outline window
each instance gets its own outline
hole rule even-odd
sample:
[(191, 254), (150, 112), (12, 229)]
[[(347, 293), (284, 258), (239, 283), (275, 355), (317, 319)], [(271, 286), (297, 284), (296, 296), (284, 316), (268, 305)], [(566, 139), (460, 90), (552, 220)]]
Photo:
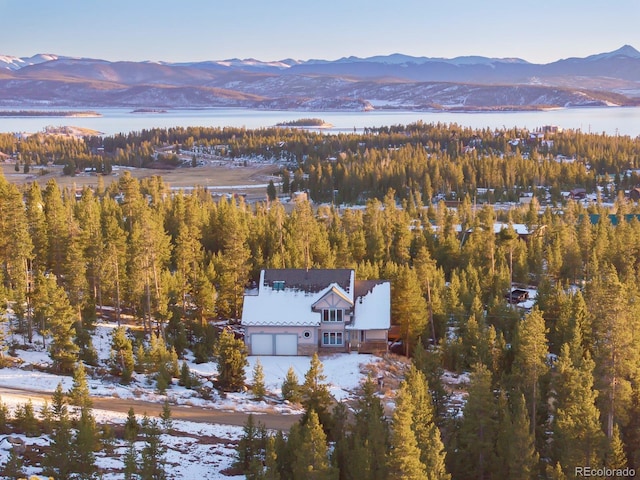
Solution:
[(323, 317), (323, 322), (343, 322), (343, 315), (344, 309), (326, 309), (322, 311)]
[(323, 345), (330, 346), (341, 346), (343, 343), (343, 332), (323, 332)]
[(285, 282), (286, 281), (273, 281), (273, 290), (276, 291), (282, 291), (284, 290)]
[(310, 338), (311, 336), (311, 332), (309, 331), (304, 331), (303, 333), (303, 337), (306, 339)]

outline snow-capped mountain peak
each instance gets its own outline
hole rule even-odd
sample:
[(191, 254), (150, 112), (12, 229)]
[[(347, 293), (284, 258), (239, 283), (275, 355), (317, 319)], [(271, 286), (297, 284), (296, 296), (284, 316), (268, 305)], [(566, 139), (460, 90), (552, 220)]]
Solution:
[(585, 60), (591, 61), (619, 57), (625, 57), (637, 59), (640, 59), (640, 52), (630, 45), (625, 45), (620, 48), (614, 51), (588, 56)]
[(22, 59), (12, 56), (0, 56), (0, 69), (17, 70), (23, 67), (25, 63)]
[(37, 54), (30, 57), (1, 56), (0, 57), (0, 70), (5, 69), (14, 71), (27, 66), (34, 65), (59, 59), (59, 56), (51, 54)]

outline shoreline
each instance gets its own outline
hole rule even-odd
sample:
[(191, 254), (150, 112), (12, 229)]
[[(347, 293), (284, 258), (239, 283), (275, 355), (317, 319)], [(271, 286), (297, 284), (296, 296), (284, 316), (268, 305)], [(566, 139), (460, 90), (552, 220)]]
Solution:
[(62, 118), (98, 118), (104, 116), (100, 113), (95, 111), (63, 111), (65, 110), (57, 111), (35, 110), (0, 110), (0, 117), (13, 118), (37, 118), (41, 117)]
[[(98, 118), (66, 118), (38, 117), (0, 116), (0, 132), (6, 133), (27, 132), (39, 132), (51, 125), (73, 125), (99, 131), (106, 135), (116, 135), (120, 133), (154, 128), (193, 127), (213, 127), (217, 128), (232, 127), (252, 129), (265, 128), (274, 128), (277, 123), (308, 117), (322, 119), (324, 123), (331, 123), (334, 127), (320, 129), (318, 125), (306, 125), (305, 129), (328, 133), (388, 125), (408, 124), (418, 121), (426, 123), (451, 122), (471, 128), (502, 128), (505, 124), (509, 127), (534, 128), (545, 125), (557, 125), (567, 129), (580, 129), (585, 132), (604, 132), (612, 134), (628, 135), (634, 138), (640, 134), (640, 107), (609, 107), (576, 107), (548, 108), (536, 111), (483, 111), (419, 110), (378, 108), (372, 111), (336, 110), (288, 110), (237, 108), (171, 109), (164, 114), (131, 113), (131, 108), (115, 108), (94, 109), (102, 115)], [(89, 112), (93, 109), (85, 107), (61, 107), (59, 111)]]

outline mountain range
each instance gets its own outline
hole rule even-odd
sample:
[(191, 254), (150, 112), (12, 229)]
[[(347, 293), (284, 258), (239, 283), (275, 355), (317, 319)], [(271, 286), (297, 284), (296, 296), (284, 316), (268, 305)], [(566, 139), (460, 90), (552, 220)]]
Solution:
[(364, 58), (347, 57), (336, 60), (286, 60), (267, 62), (251, 59), (235, 59), (186, 63), (113, 61), (43, 54), (27, 57), (0, 56), (0, 107), (20, 108), (59, 107), (203, 108), (212, 107), (238, 107), (272, 109), (313, 110), (411, 109), (416, 110), (513, 110), (614, 105), (619, 106), (640, 105), (640, 53), (628, 44), (617, 50), (581, 58), (569, 58), (546, 64), (534, 64), (518, 58), (457, 57), (451, 59), (407, 56), (400, 54)]

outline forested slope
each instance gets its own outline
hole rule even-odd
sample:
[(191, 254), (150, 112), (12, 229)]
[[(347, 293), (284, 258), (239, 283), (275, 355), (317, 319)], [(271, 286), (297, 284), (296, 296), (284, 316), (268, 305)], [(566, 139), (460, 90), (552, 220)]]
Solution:
[[(639, 309), (640, 221), (624, 219), (621, 214), (638, 213), (638, 206), (614, 191), (634, 184), (638, 160), (638, 139), (569, 133), (555, 135), (553, 146), (522, 140), (526, 153), (508, 143), (523, 132), (474, 132), (454, 127), (417, 125), (352, 135), (329, 136), (285, 130), (145, 132), (100, 140), (115, 162), (131, 161), (149, 144), (204, 142), (228, 145), (230, 156), (270, 155), (295, 165), (294, 186), (308, 188), (313, 199), (326, 199), (325, 192), (337, 189), (342, 200), (356, 194), (364, 208), (342, 208), (298, 202), (289, 213), (279, 201), (247, 205), (240, 199), (215, 199), (201, 187), (188, 194), (172, 192), (159, 176), (139, 182), (126, 173), (108, 187), (82, 191), (80, 197), (50, 181), (43, 189), (35, 182), (23, 189), (0, 179), (0, 259), (3, 297), (18, 315), (11, 326), (14, 342), (29, 343), (34, 330), (45, 336), (56, 369), (68, 372), (87, 351), (83, 329), (90, 329), (98, 305), (133, 314), (147, 332), (156, 331), (181, 356), (187, 348), (204, 360), (214, 354), (205, 320), (240, 318), (243, 292), (263, 268), (356, 268), (358, 279), (383, 278), (392, 280), (392, 318), (407, 338), (415, 367), (397, 393), (395, 412), (389, 425), (378, 412), (377, 397), (365, 389), (353, 425), (340, 417), (344, 412), (326, 408), (312, 402), (304, 423), (289, 435), (293, 453), (282, 436), (269, 441), (256, 455), (268, 454), (265, 463), (282, 478), (300, 478), (298, 469), (312, 460), (302, 456), (314, 449), (319, 470), (346, 479), (354, 456), (363, 464), (356, 474), (364, 478), (424, 478), (425, 472), (441, 472), (433, 478), (489, 478), (573, 477), (578, 466), (640, 467), (640, 315)], [(570, 200), (559, 208), (541, 208), (538, 201), (497, 213), (490, 205), (472, 209), (471, 192), (481, 184), (502, 190), (507, 197), (534, 184), (553, 192), (577, 184), (592, 190), (600, 183), (613, 190), (611, 207), (596, 203), (587, 208)], [(52, 148), (71, 159), (91, 154), (96, 138), (81, 142), (29, 140), (20, 143), (21, 157), (44, 158)], [(451, 411), (439, 376), (443, 369), (472, 372), (467, 401), (460, 415)], [(528, 314), (505, 302), (512, 281), (537, 287), (537, 306)], [(494, 234), (495, 221), (527, 224), (536, 233), (522, 240), (510, 229)], [(461, 200), (456, 210), (430, 201), (434, 192), (455, 193)], [(12, 151), (12, 136), (2, 136), (0, 149)], [(337, 443), (327, 451), (310, 446), (330, 440)], [(556, 153), (577, 158), (568, 164), (555, 161)], [(475, 151), (462, 151), (475, 140)], [(614, 227), (608, 214), (619, 215)]]

